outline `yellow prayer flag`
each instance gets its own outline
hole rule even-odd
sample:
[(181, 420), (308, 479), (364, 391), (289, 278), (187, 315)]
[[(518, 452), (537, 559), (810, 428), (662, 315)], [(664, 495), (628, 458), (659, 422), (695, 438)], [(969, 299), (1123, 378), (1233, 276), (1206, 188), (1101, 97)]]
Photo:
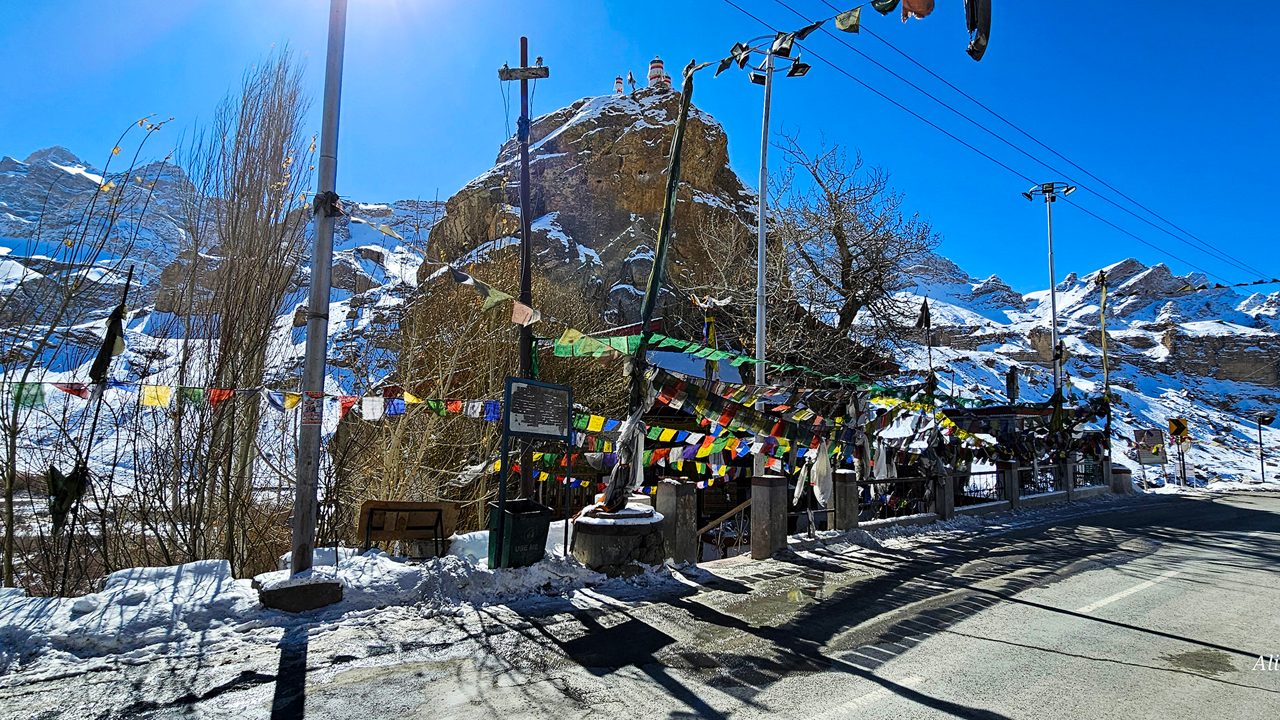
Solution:
[(112, 148), (112, 155), (119, 155), (121, 151), (121, 147), (117, 146)]
[(588, 432), (597, 432), (602, 431), (605, 420), (604, 416), (591, 415), (588, 422), (587, 429)]
[(677, 432), (675, 429), (668, 428), (662, 430), (659, 436), (659, 441), (664, 442), (668, 442), (672, 441), (675, 436)]
[(406, 404), (419, 404), (423, 402), (420, 398), (414, 395), (406, 390), (403, 394), (403, 399)]
[(292, 410), (300, 403), (302, 396), (301, 392), (283, 392), (283, 406), (285, 410)]
[(149, 385), (141, 385), (141, 405), (147, 407), (168, 407), (172, 398), (173, 388), (169, 386)]

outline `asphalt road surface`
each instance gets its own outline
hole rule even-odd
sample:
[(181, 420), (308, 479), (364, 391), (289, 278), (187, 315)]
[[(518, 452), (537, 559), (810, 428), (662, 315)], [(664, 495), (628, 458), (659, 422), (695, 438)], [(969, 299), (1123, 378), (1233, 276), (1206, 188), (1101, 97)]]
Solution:
[(267, 643), (229, 647), (197, 659), (188, 658), (0, 687), (0, 717), (279, 718), (749, 718), (1243, 718), (1280, 715), (1280, 495), (1259, 494), (1164, 496), (1083, 503), (1047, 514), (1002, 516), (980, 530), (940, 535), (870, 549), (844, 544), (821, 546), (766, 562), (721, 561), (661, 597), (596, 595), (587, 609), (554, 599), (426, 617), (414, 608), (387, 608), (369, 625), (295, 628)]

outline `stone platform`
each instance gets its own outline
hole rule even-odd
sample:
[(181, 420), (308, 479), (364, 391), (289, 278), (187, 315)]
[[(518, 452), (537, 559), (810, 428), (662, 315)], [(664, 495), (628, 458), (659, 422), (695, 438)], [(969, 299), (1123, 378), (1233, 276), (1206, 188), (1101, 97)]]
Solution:
[(649, 565), (661, 564), (666, 557), (663, 529), (664, 516), (648, 506), (629, 506), (617, 513), (598, 512), (592, 515), (583, 515), (573, 523), (572, 552), (575, 558), (588, 567), (611, 576), (636, 574), (642, 570), (637, 563)]

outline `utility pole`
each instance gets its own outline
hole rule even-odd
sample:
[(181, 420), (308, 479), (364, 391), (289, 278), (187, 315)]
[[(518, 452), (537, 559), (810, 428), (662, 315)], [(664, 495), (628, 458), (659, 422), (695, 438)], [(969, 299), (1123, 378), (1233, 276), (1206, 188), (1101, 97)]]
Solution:
[(323, 394), (327, 346), (329, 300), (331, 286), (332, 248), (335, 218), (341, 211), (336, 189), (336, 157), (338, 137), (347, 4), (347, 0), (331, 0), (330, 10), (317, 188), (313, 214), (315, 244), (312, 257), (302, 389), (304, 406), (299, 432), (296, 472), (296, 491), (293, 511), (291, 573), (295, 574), (311, 568), (317, 518), (317, 492), (324, 398)]
[(1105, 441), (1103, 459), (1109, 464), (1112, 459), (1112, 403), (1109, 380), (1109, 366), (1108, 343), (1106, 321), (1108, 285), (1106, 271), (1102, 270), (1099, 274), (1100, 298), (1100, 322), (1101, 336), (1100, 343), (1102, 354), (1104, 397), (1107, 404), (1105, 422)]
[[(550, 69), (542, 65), (541, 57), (537, 58), (536, 66), (530, 67), (528, 63), (528, 40), (523, 35), (520, 39), (520, 67), (512, 68), (504, 65), (498, 72), (501, 81), (520, 80), (521, 113), (517, 126), (521, 174), (519, 194), (521, 222), (520, 273), (519, 301), (527, 306), (532, 306), (531, 287), (531, 240), (529, 150), (530, 125), (528, 88), (530, 79), (548, 78)], [(519, 373), (521, 377), (533, 379), (533, 337), (531, 325), (522, 324), (519, 331)], [(526, 442), (522, 455), (521, 466), (521, 492), (524, 497), (533, 496), (534, 484), (531, 463), (532, 455)]]

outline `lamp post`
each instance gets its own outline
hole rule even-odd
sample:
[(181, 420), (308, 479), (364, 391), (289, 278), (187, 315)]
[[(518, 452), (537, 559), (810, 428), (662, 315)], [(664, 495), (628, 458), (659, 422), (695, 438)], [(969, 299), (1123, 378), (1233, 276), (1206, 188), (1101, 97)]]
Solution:
[(1051, 182), (1036, 185), (1021, 194), (1031, 202), (1036, 195), (1043, 195), (1047, 214), (1048, 244), (1048, 264), (1050, 284), (1051, 318), (1051, 333), (1054, 385), (1055, 396), (1061, 391), (1061, 366), (1062, 354), (1059, 342), (1056, 300), (1056, 276), (1054, 268), (1052, 205), (1056, 200), (1059, 193), (1065, 197), (1074, 192), (1077, 187), (1061, 182)]
[(1265, 457), (1263, 441), (1262, 429), (1264, 425), (1269, 425), (1275, 421), (1275, 414), (1264, 412), (1259, 412), (1256, 417), (1258, 426), (1259, 459), (1260, 477), (1260, 481), (1265, 483)]
[(291, 573), (296, 574), (311, 567), (315, 536), (321, 429), (324, 401), (323, 394), (327, 344), (334, 224), (340, 206), (335, 192), (337, 147), (347, 5), (347, 0), (331, 0), (323, 104), (317, 190), (313, 220), (315, 226), (307, 318), (307, 326), (302, 387), (304, 400), (303, 414), (299, 430), (295, 496), (292, 527)]
[[(730, 56), (720, 63), (716, 75), (722, 72), (736, 61), (739, 68), (745, 68), (755, 54), (763, 57), (762, 62), (749, 73), (750, 82), (764, 86), (761, 146), (760, 152), (757, 239), (756, 305), (755, 312), (755, 362), (754, 384), (765, 385), (766, 305), (766, 232), (768, 169), (767, 162), (773, 77), (778, 60), (787, 65), (786, 77), (803, 77), (812, 66), (801, 61), (799, 53), (793, 58), (791, 54), (795, 40), (802, 38), (813, 30), (808, 28), (798, 32), (761, 36), (733, 46)], [(757, 453), (753, 458), (753, 475), (762, 476), (765, 470), (765, 456)], [(763, 403), (759, 402), (756, 409), (763, 410)]]

